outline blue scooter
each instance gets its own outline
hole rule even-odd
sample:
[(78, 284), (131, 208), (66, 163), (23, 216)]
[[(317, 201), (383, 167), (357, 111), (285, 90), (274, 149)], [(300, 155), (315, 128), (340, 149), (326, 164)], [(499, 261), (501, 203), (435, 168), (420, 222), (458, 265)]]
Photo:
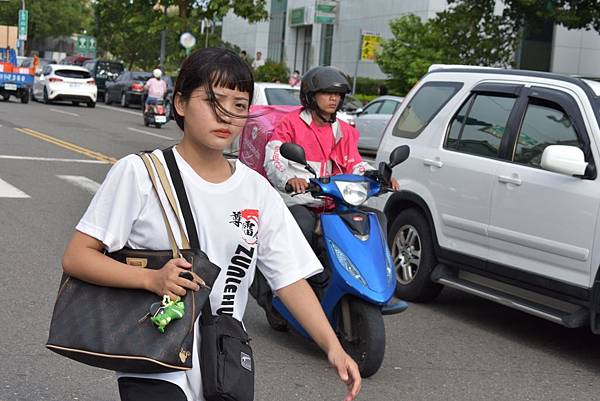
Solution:
[[(331, 198), (335, 204), (334, 211), (320, 214), (320, 227), (315, 231), (321, 234), (321, 261), (325, 267), (325, 273), (329, 276), (323, 286), (313, 286), (328, 319), (337, 334), (344, 349), (357, 362), (362, 377), (368, 377), (377, 372), (383, 361), (385, 346), (385, 329), (382, 316), (402, 312), (408, 307), (404, 301), (390, 303), (396, 284), (394, 263), (386, 241), (386, 236), (375, 213), (358, 209), (368, 198), (388, 192), (393, 167), (408, 159), (409, 147), (405, 145), (396, 148), (391, 154), (389, 163), (381, 162), (378, 170), (369, 171), (364, 175), (341, 175), (318, 178), (316, 173), (306, 161), (303, 148), (296, 144), (284, 143), (280, 150), (283, 157), (305, 166), (306, 170), (315, 175), (310, 181), (308, 191), (316, 198)], [(276, 296), (271, 296), (265, 310), (270, 326), (284, 332), (288, 326), (306, 337), (311, 338)], [(285, 191), (292, 192), (292, 188), (288, 186)]]

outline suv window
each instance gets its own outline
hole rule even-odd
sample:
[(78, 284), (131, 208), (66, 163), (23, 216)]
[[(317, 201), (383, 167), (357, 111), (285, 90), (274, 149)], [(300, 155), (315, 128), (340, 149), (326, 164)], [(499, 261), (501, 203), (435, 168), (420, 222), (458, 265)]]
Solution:
[(583, 149), (583, 145), (578, 138), (576, 131), (571, 120), (562, 107), (553, 102), (542, 100), (532, 99), (528, 106), (523, 120), (514, 152), (513, 159), (514, 162), (523, 164), (538, 168), (541, 168), (541, 157), (545, 148), (550, 145), (562, 145), (577, 146)]
[(424, 84), (412, 98), (408, 104), (404, 109), (392, 131), (392, 135), (405, 138), (412, 139), (416, 138), (445, 105), (460, 89), (463, 84), (454, 82), (430, 82)]
[(497, 158), (502, 137), (505, 131), (509, 116), (516, 101), (514, 97), (487, 95), (473, 95), (461, 108), (452, 121), (445, 148), (486, 157)]

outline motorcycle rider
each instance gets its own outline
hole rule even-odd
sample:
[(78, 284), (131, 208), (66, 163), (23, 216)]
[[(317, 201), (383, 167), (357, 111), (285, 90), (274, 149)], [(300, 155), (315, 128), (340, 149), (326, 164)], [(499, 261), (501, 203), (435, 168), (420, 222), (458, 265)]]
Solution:
[(165, 81), (161, 79), (162, 75), (162, 71), (157, 68), (153, 70), (153, 77), (146, 82), (144, 86), (144, 90), (147, 91), (147, 95), (145, 103), (145, 113), (148, 113), (150, 105), (156, 104), (157, 100), (164, 98), (167, 91), (167, 85)]
[[(317, 220), (317, 214), (329, 208), (322, 200), (313, 198), (310, 194), (304, 193), (309, 185), (308, 179), (313, 176), (305, 168), (282, 157), (280, 153), (280, 146), (287, 142), (296, 143), (304, 148), (307, 161), (320, 177), (341, 174), (361, 174), (374, 168), (362, 160), (358, 150), (359, 133), (356, 129), (345, 122), (337, 119), (336, 114), (340, 109), (345, 96), (351, 90), (348, 81), (337, 68), (320, 66), (309, 70), (302, 79), (300, 94), (302, 108), (283, 117), (275, 127), (265, 150), (265, 169), (268, 179), (280, 193), (311, 246), (315, 249), (317, 244), (314, 231)], [(386, 229), (385, 216), (380, 212), (366, 207), (360, 209), (376, 212), (385, 232)], [(391, 185), (393, 190), (399, 190), (399, 182), (392, 177)], [(292, 196), (284, 191), (287, 183), (297, 195)]]

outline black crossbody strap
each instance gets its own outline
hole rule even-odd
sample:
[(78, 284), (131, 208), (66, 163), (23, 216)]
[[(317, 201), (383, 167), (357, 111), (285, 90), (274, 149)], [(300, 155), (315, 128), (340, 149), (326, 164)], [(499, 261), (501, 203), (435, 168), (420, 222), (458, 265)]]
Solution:
[(181, 175), (174, 156), (172, 147), (162, 150), (173, 185), (174, 186), (181, 209), (182, 214), (185, 222), (189, 241), (192, 248), (200, 249), (199, 241), (195, 223), (191, 210)]
[[(189, 240), (191, 247), (196, 249), (200, 249), (199, 241), (195, 224), (181, 175), (174, 156), (172, 147), (162, 150), (179, 202), (184, 220), (185, 221)], [(205, 325), (213, 320), (212, 310), (209, 297), (203, 307), (201, 318)]]

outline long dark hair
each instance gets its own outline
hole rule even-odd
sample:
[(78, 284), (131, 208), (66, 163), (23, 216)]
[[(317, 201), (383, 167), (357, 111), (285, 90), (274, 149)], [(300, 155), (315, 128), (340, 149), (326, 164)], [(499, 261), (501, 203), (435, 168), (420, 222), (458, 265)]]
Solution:
[[(191, 95), (196, 89), (201, 88), (206, 92), (209, 101), (217, 120), (221, 120), (220, 115), (226, 115), (233, 118), (248, 118), (250, 114), (239, 115), (226, 110), (217, 99), (211, 87), (216, 86), (248, 93), (250, 103), (253, 99), (254, 85), (254, 80), (252, 72), (248, 64), (235, 53), (229, 50), (221, 48), (203, 48), (193, 53), (184, 60), (173, 91), (173, 106), (176, 94), (180, 96), (185, 102), (189, 101)], [(178, 113), (176, 107), (173, 107), (174, 117), (179, 127), (184, 130), (184, 117)]]

